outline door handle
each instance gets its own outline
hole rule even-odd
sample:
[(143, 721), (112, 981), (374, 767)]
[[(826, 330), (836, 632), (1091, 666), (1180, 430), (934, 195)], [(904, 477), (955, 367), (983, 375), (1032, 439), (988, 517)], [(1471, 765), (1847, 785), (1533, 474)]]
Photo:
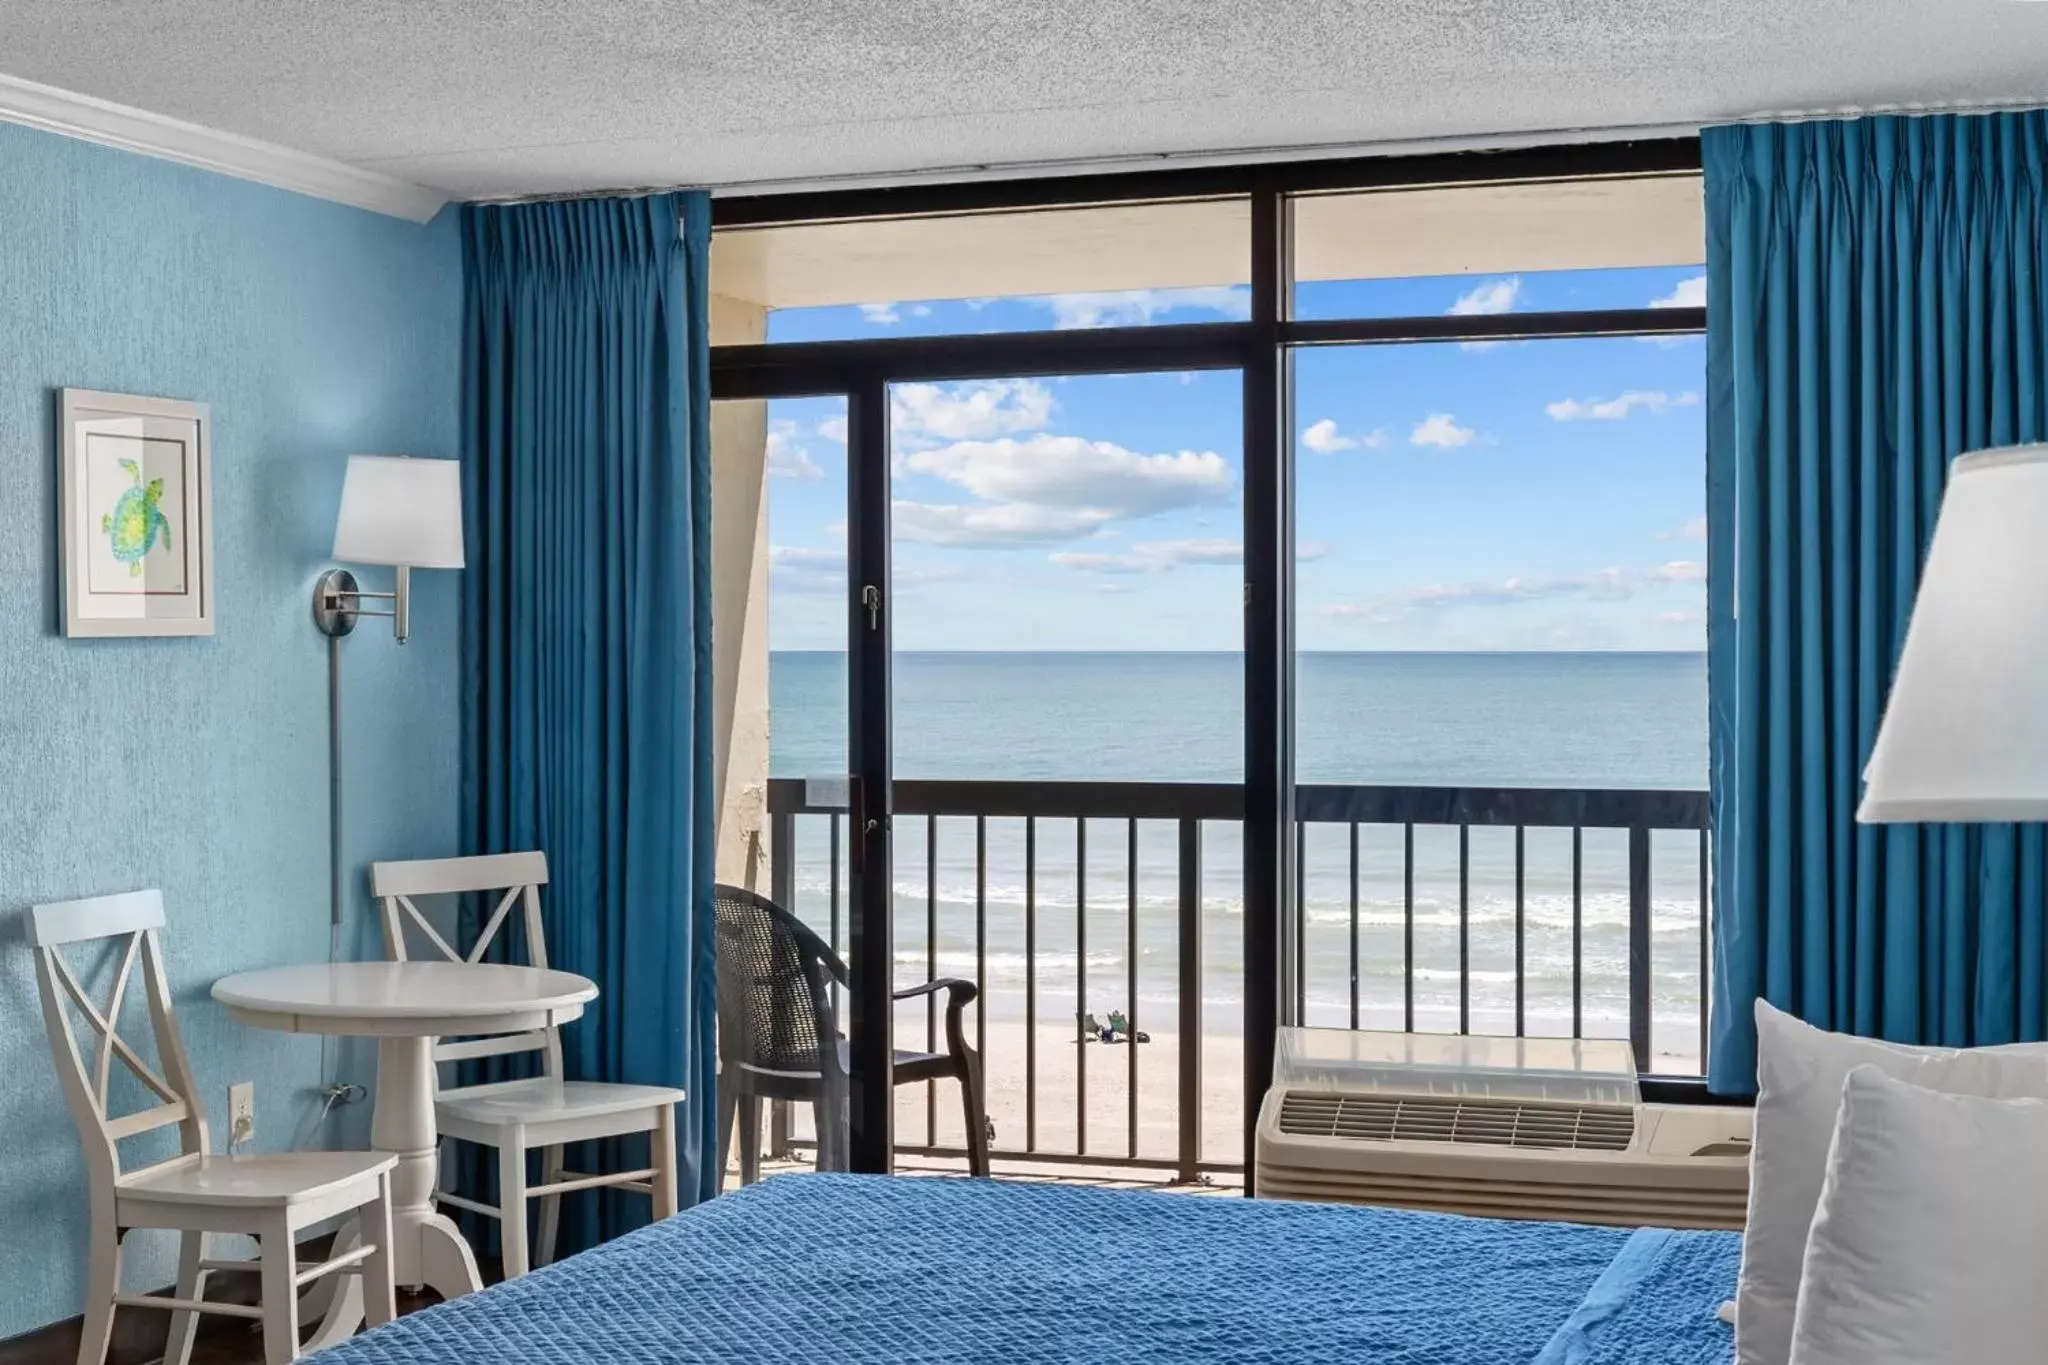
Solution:
[(849, 852), (850, 870), (856, 873), (865, 872), (867, 865), (868, 839), (881, 828), (881, 820), (868, 814), (868, 802), (866, 798), (866, 781), (856, 777), (851, 780), (849, 798), (849, 831), (852, 843)]

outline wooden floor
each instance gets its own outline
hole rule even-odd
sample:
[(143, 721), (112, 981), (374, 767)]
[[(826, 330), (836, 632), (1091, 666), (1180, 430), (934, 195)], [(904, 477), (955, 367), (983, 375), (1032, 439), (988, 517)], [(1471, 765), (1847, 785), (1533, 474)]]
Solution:
[[(1095, 1167), (999, 1161), (995, 1177), (1105, 1188), (1145, 1189), (1200, 1195), (1241, 1195), (1242, 1178), (1223, 1174), (1193, 1185), (1164, 1182), (1157, 1173), (1105, 1166)], [(263, 1353), (257, 1324), (234, 1318), (203, 1318), (191, 1365), (261, 1365)], [(116, 1333), (108, 1365), (146, 1365), (161, 1358), (168, 1314), (124, 1307), (116, 1313)], [(72, 1365), (76, 1358), (78, 1325), (75, 1320), (0, 1343), (0, 1365)], [(904, 1158), (896, 1172), (907, 1177), (965, 1173), (964, 1161)], [(788, 1160), (763, 1160), (762, 1177), (812, 1169), (807, 1155)], [(400, 1290), (399, 1312), (412, 1312), (440, 1301), (431, 1291), (411, 1295)], [(255, 1276), (222, 1276), (219, 1280), (243, 1292), (222, 1297), (250, 1303)], [(499, 1273), (496, 1262), (479, 1259), (487, 1283), (496, 1281)], [(737, 1170), (727, 1171), (726, 1189), (738, 1188)], [(306, 1244), (301, 1258), (320, 1254), (317, 1244)]]

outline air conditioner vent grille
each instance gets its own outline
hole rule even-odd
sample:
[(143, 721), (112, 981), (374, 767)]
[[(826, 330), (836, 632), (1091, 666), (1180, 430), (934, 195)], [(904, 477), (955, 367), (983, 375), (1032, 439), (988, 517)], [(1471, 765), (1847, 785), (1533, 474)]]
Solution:
[(1635, 1112), (1633, 1107), (1450, 1097), (1291, 1091), (1283, 1097), (1278, 1126), (1281, 1134), (1373, 1143), (1428, 1142), (1535, 1149), (1604, 1152), (1626, 1152), (1635, 1137)]

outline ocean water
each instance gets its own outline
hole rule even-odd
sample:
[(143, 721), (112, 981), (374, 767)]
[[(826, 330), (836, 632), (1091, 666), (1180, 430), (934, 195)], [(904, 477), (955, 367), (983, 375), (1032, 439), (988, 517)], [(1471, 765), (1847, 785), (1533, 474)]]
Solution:
[[(1452, 786), (1704, 789), (1707, 775), (1706, 662), (1701, 654), (1307, 654), (1298, 663), (1297, 761), (1302, 782)], [(898, 778), (1233, 782), (1242, 776), (1242, 664), (1237, 654), (903, 653), (895, 659), (895, 761)], [(1074, 821), (1038, 821), (1032, 954), (1026, 955), (1026, 863), (1023, 821), (988, 821), (981, 953), (992, 1017), (1025, 1018), (1028, 984), (1040, 1024), (1119, 1009), (1160, 1026), (1175, 1019), (1178, 973), (1176, 832), (1168, 823), (1139, 823), (1134, 878), (1126, 821), (1088, 821), (1084, 861)], [(1304, 844), (1304, 979), (1308, 1022), (1346, 1024), (1352, 1017), (1351, 965), (1356, 944), (1360, 1024), (1399, 1028), (1405, 1019), (1405, 895), (1401, 829), (1361, 827), (1354, 917), (1348, 829), (1311, 824)], [(976, 973), (976, 834), (972, 820), (940, 818), (933, 862), (922, 817), (898, 817), (895, 862), (898, 977)], [(1698, 835), (1671, 831), (1652, 839), (1654, 1049), (1661, 1070), (1697, 1066), (1702, 918)], [(1568, 1034), (1573, 1019), (1573, 877), (1569, 831), (1530, 830), (1525, 848), (1525, 1022), (1531, 1033)], [(1626, 837), (1621, 831), (1587, 830), (1581, 843), (1578, 1008), (1587, 1034), (1626, 1036)], [(777, 652), (770, 658), (772, 775), (822, 777), (846, 771), (845, 659), (839, 653)], [(1469, 849), (1470, 1000), (1475, 1031), (1512, 1032), (1515, 993), (1513, 831), (1474, 829)], [(1454, 1028), (1458, 1022), (1458, 831), (1423, 825), (1415, 833), (1414, 979), (1417, 1027)], [(1235, 825), (1204, 826), (1202, 1001), (1208, 1030), (1236, 1030), (1242, 998), (1241, 848)], [(833, 933), (832, 886), (847, 886), (843, 858), (835, 876), (822, 817), (798, 822), (797, 909), (822, 930)]]

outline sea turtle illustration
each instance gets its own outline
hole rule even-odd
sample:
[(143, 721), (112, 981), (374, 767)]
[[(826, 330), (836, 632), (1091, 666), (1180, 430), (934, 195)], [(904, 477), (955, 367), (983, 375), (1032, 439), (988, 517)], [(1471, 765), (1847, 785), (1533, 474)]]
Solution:
[(111, 512), (102, 516), (101, 530), (109, 537), (111, 550), (115, 558), (128, 565), (130, 576), (139, 577), (143, 574), (143, 561), (160, 537), (165, 551), (172, 549), (170, 522), (159, 506), (164, 490), (164, 481), (160, 477), (143, 484), (141, 468), (135, 460), (123, 458), (117, 462), (133, 479), (133, 486), (123, 491)]

